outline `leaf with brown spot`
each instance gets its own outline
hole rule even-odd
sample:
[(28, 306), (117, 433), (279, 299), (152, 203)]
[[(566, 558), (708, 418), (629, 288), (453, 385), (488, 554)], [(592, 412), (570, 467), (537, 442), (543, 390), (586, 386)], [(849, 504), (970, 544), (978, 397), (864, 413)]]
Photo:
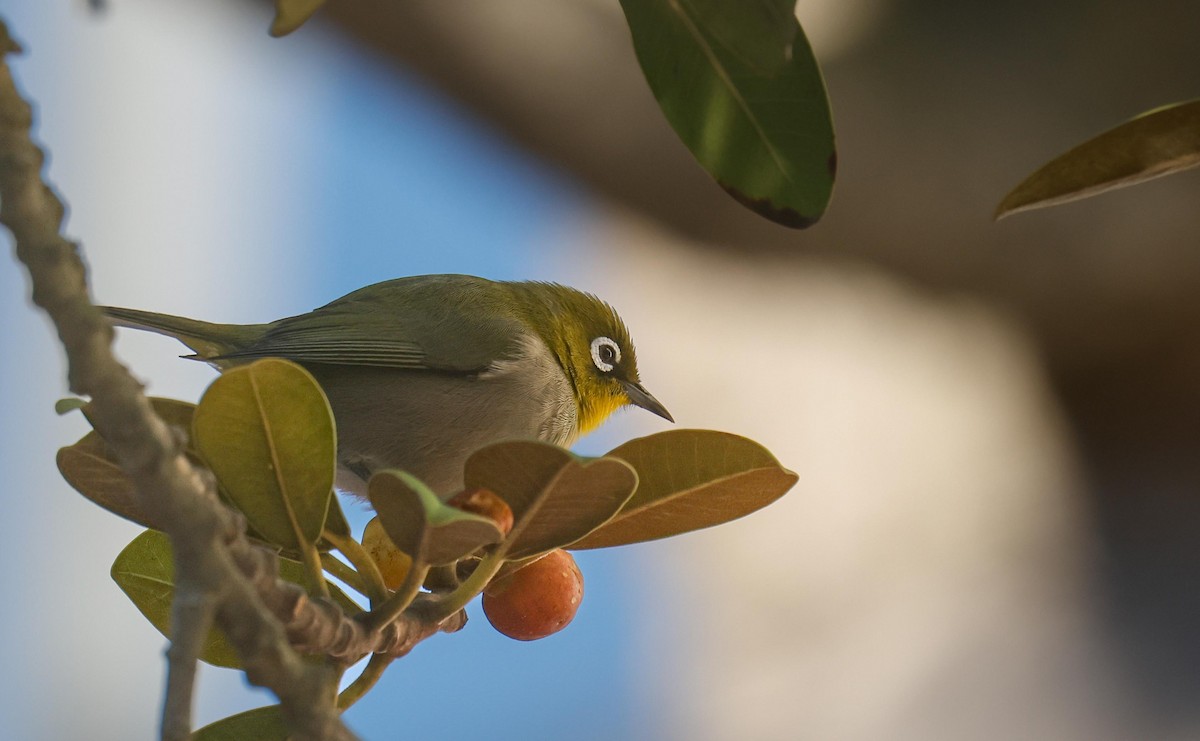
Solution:
[(668, 537), (734, 520), (766, 506), (786, 493), (798, 481), (796, 474), (786, 469), (761, 445), (741, 436), (708, 430), (673, 430), (629, 441), (605, 455), (626, 461), (638, 472), (638, 489), (617, 515), (601, 527), (568, 548), (583, 549), (616, 546)]
[(1180, 171), (1200, 165), (1200, 99), (1150, 111), (1083, 143), (1044, 165), (1027, 178), (1003, 199), (994, 215), (998, 219), (1014, 213), (1069, 202)]
[(778, 0), (621, 0), (637, 57), (645, 77), (668, 122), (702, 167), (737, 201), (762, 216), (787, 227), (802, 228), (817, 222), (827, 208), (833, 190), (835, 145), (832, 118), (821, 71), (807, 39), (792, 10), (795, 3)]

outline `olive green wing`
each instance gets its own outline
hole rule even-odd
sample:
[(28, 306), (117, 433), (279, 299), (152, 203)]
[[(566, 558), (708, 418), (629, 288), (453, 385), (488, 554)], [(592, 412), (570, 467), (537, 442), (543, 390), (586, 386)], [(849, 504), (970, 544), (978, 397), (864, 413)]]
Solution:
[(503, 284), (467, 276), (419, 276), (380, 283), (359, 290), (307, 314), (287, 318), (271, 324), (255, 343), (211, 359), (237, 361), (265, 357), (282, 357), (296, 362), (466, 373), (482, 372), (496, 361), (511, 358), (518, 350), (520, 338), (528, 332), (512, 312), (508, 288)]

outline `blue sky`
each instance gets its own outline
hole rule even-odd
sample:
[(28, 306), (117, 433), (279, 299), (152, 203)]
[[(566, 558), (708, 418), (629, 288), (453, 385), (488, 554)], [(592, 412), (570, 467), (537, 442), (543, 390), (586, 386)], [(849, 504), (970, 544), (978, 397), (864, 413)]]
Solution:
[[(554, 243), (590, 207), (584, 194), (559, 175), (531, 161), (477, 121), (400, 70), (342, 45), (332, 33), (315, 26), (281, 42), (267, 38), (265, 8), (230, 2), (114, 3), (106, 15), (90, 17), (79, 4), (18, 0), (5, 15), (28, 52), (15, 66), (20, 84), (39, 102), (39, 136), (52, 151), (51, 177), (72, 206), (69, 232), (81, 240), (93, 268), (96, 295), (104, 301), (225, 320), (260, 321), (307, 310), (366, 283), (406, 274), (462, 272), (501, 278), (531, 277), (571, 281), (569, 245)], [(66, 392), (60, 357), (43, 320), (26, 307), (23, 277), (11, 266), (0, 275), (5, 322), (0, 331), (0, 400), (7, 415), (0, 427), (0, 466), (19, 496), (10, 497), (0, 547), (6, 563), (0, 586), (18, 605), (0, 617), (0, 628), (10, 640), (0, 712), (16, 738), (146, 738), (152, 733), (159, 699), (163, 643), (110, 583), (107, 566), (137, 529), (101, 512), (70, 491), (53, 470), (54, 451), (83, 433), (79, 419), (54, 417), (52, 403)], [(539, 643), (516, 643), (493, 632), (475, 607), (465, 632), (435, 638), (392, 667), (379, 687), (347, 716), (366, 738), (431, 738), (552, 739), (604, 739), (645, 737), (648, 715), (628, 677), (638, 669), (628, 636), (633, 617), (624, 584), (637, 565), (621, 551), (582, 554), (587, 589), (582, 611), (569, 630)], [(155, 393), (195, 399), (211, 372), (175, 358), (180, 348), (162, 338), (122, 337), (118, 346)], [(233, 672), (205, 671), (197, 711), (202, 723), (263, 702)], [(361, 525), (368, 513), (351, 505), (351, 516)], [(615, 439), (590, 442), (596, 451)]]

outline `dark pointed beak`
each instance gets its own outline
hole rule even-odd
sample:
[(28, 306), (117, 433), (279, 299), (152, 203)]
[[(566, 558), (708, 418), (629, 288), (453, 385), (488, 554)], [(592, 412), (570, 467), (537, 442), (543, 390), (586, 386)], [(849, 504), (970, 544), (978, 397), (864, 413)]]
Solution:
[(674, 419), (665, 407), (639, 383), (623, 381), (623, 386), (630, 403), (653, 413), (673, 423)]

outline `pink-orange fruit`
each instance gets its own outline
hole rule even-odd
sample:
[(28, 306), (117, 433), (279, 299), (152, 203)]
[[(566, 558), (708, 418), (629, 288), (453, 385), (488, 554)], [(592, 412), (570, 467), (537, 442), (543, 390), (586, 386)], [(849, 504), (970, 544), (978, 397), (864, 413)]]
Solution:
[(583, 596), (583, 577), (572, 556), (566, 551), (559, 549), (491, 584), (484, 590), (483, 609), (488, 620), (497, 631), (511, 638), (528, 641), (546, 637), (564, 628), (575, 616)]
[(514, 517), (511, 509), (507, 503), (496, 494), (488, 489), (478, 487), (462, 491), (449, 500), (448, 504), (464, 511), (489, 518), (494, 521), (501, 531), (506, 537), (513, 527)]

